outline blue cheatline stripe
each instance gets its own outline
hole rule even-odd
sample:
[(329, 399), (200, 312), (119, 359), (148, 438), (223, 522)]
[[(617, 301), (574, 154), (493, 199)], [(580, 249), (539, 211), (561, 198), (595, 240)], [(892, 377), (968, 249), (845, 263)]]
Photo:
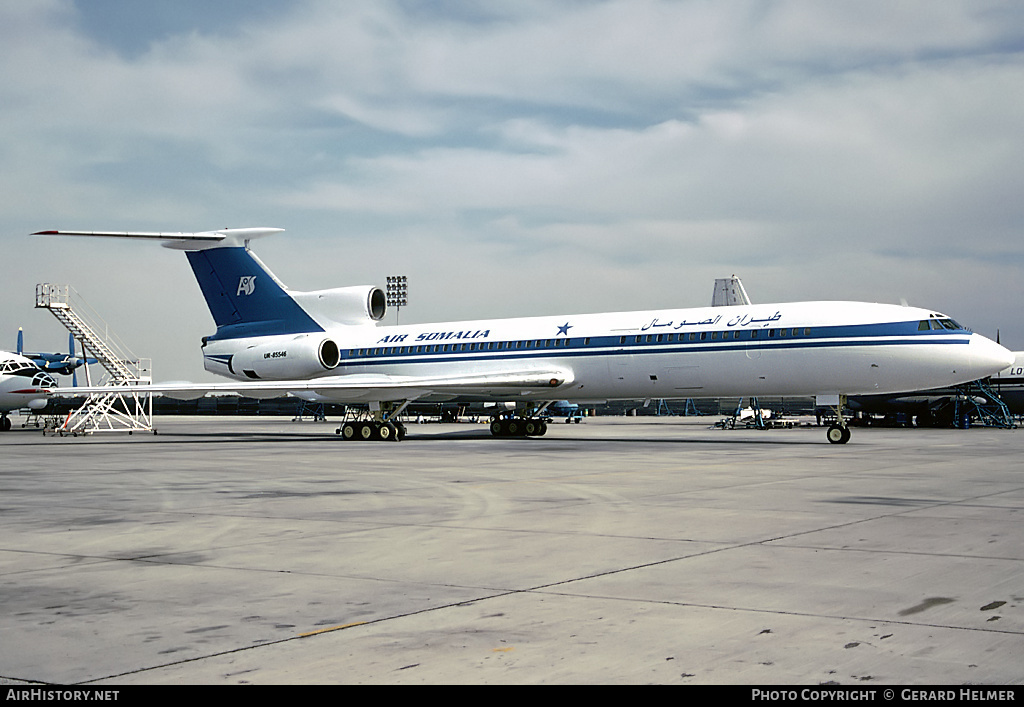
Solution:
[[(568, 346), (529, 346), (515, 349), (516, 341), (492, 342), (504, 344), (502, 349), (480, 349), (488, 344), (476, 342), (477, 349), (470, 349), (474, 344), (416, 344), (401, 346), (381, 346), (350, 349), (343, 352), (342, 367), (365, 367), (401, 363), (434, 363), (523, 360), (657, 354), (701, 353), (758, 350), (762, 351), (808, 349), (845, 348), (861, 346), (921, 345), (926, 344), (963, 345), (969, 343), (968, 331), (954, 336), (948, 331), (916, 331), (917, 322), (899, 324), (798, 328), (798, 336), (791, 336), (794, 328), (788, 327), (789, 337), (781, 337), (776, 329), (774, 338), (768, 338), (769, 330), (760, 328), (758, 338), (751, 338), (749, 332), (737, 339), (728, 331), (729, 339), (712, 339), (709, 331), (705, 340), (690, 341), (687, 332), (685, 341), (667, 341), (667, 334), (660, 343), (654, 335), (607, 336), (569, 339)], [(444, 350), (446, 346), (467, 348), (459, 350)], [(539, 340), (530, 338), (529, 343), (534, 344)]]
[[(403, 363), (434, 363), (547, 359), (561, 359), (608, 356), (639, 355), (657, 355), (687, 353), (695, 354), (699, 353), (749, 351), (751, 346), (714, 344), (688, 347), (647, 347), (631, 349), (605, 349), (590, 347), (554, 349), (538, 349), (526, 351), (498, 352), (490, 353), (477, 351), (455, 352), (438, 352), (411, 354), (396, 354), (356, 357), (343, 357), (339, 368), (376, 366)], [(757, 348), (762, 351), (804, 349), (846, 348), (868, 346), (940, 344), (968, 344), (966, 340), (921, 341), (917, 340), (894, 340), (870, 341), (858, 340), (856, 341), (808, 342), (771, 345)]]
[[(918, 330), (918, 321), (892, 323), (809, 327), (786, 327), (787, 336), (782, 336), (783, 328), (739, 330), (740, 338), (735, 338), (736, 329), (697, 332), (694, 340), (689, 340), (690, 332), (675, 334), (636, 334), (565, 338), (539, 338), (477, 342), (388, 344), (344, 349), (338, 370), (396, 364), (529, 360), (631, 355), (697, 353), (759, 350), (763, 352), (778, 350), (845, 348), (862, 346), (921, 345), (929, 344), (962, 345), (969, 343), (969, 332), (965, 330)], [(538, 342), (558, 342), (556, 346), (536, 346)], [(223, 356), (209, 355), (211, 359), (226, 363)], [(481, 348), (492, 344), (503, 348)], [(516, 343), (528, 345), (517, 348)]]

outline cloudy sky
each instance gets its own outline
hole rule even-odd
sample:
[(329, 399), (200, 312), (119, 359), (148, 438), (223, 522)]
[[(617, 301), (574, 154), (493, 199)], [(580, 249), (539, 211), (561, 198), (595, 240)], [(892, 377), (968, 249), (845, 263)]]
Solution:
[(0, 346), (13, 348), (18, 326), (25, 328), (29, 349), (61, 349), (67, 333), (47, 312), (33, 309), (36, 282), (70, 283), (138, 355), (152, 357), (156, 379), (210, 380), (202, 369), (199, 338), (215, 330), (183, 254), (145, 243), (28, 237), (43, 229), (194, 231), (246, 226), (280, 226), (288, 231), (256, 243), (257, 253), (293, 290), (379, 283), (390, 273), (409, 276), (411, 301), (401, 322), (707, 305), (714, 278), (738, 274), (755, 302), (840, 299), (909, 303), (942, 311), (1015, 349), (1024, 349), (1019, 303), (1024, 287), (1024, 6), (1017, 2), (932, 0), (835, 2), (743, 0), (487, 0), (151, 0), (0, 0), (0, 291)]

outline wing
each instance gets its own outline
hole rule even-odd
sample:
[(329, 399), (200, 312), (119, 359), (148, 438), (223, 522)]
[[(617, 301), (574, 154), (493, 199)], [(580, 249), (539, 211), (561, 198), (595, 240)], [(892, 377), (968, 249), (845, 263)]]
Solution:
[(323, 399), (342, 403), (351, 402), (414, 400), (434, 396), (499, 399), (559, 397), (555, 393), (574, 382), (572, 372), (560, 369), (535, 369), (497, 373), (436, 376), (343, 375), (309, 380), (239, 382), (200, 384), (175, 382), (169, 383), (118, 385), (50, 389), (50, 395), (60, 397), (78, 397), (91, 394), (122, 393), (160, 394), (177, 399), (194, 399), (212, 392), (258, 398), (282, 397), (290, 394), (301, 397), (313, 394)]

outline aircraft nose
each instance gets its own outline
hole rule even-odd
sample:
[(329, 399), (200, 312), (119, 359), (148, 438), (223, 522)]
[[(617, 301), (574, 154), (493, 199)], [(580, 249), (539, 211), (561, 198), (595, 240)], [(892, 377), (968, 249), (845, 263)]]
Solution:
[(993, 375), (1009, 367), (1014, 363), (1015, 357), (1011, 351), (991, 340), (978, 334), (973, 334), (970, 343), (970, 365), (975, 379), (982, 378)]

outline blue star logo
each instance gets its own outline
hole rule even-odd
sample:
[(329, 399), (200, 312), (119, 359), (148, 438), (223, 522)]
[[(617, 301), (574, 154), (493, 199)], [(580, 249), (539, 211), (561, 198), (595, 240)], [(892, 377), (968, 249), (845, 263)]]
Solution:
[(558, 327), (558, 335), (568, 335), (568, 330), (573, 327), (567, 321), (567, 323)]

